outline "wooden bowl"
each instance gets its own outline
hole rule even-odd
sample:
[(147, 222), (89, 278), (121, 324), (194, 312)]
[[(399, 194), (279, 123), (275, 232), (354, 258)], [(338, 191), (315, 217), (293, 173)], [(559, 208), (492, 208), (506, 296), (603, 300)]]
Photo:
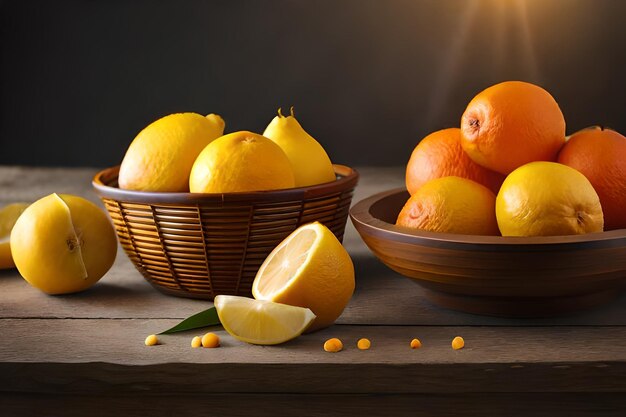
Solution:
[(92, 183), (109, 213), (121, 245), (135, 266), (150, 284), (166, 294), (193, 298), (212, 299), (218, 294), (251, 295), (252, 282), (260, 265), (274, 248), (300, 225), (320, 220), (342, 241), (354, 189), (358, 180), (358, 172), (346, 166), (334, 165), (337, 181), (308, 187), (258, 192), (217, 194), (146, 192), (119, 189), (117, 181), (120, 166), (106, 169), (96, 174)]
[(470, 313), (510, 317), (545, 317), (585, 309), (607, 302), (617, 296), (626, 281), (626, 229), (584, 235), (522, 238), (448, 234), (415, 230), (395, 225), (396, 217), (410, 195), (403, 189), (396, 189), (374, 195), (357, 203), (350, 211), (351, 220), (364, 241), (374, 254), (387, 266), (421, 285), (430, 301), (441, 306)]

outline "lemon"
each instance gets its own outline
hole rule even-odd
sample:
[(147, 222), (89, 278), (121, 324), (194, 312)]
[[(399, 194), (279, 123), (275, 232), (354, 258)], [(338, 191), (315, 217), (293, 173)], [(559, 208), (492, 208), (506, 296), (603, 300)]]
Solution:
[(10, 242), (10, 233), (15, 223), (23, 211), (28, 207), (29, 203), (12, 203), (0, 209), (0, 269), (12, 268), (16, 266), (11, 255)]
[(355, 286), (354, 267), (350, 256), (332, 232), (325, 226), (317, 221), (299, 227), (275, 248), (262, 264), (253, 282), (252, 293), (256, 299), (265, 300), (307, 308), (310, 308), (317, 317), (315, 321), (309, 329), (311, 331), (331, 325), (341, 314), (352, 296)]
[(117, 244), (114, 230), (105, 213), (94, 204), (83, 198), (71, 195), (60, 194), (51, 194), (30, 205), (18, 219), (11, 233), (10, 242), (12, 255), (19, 272), (29, 284), (49, 294), (63, 294), (84, 290), (97, 282), (111, 267), (116, 256)]
[(294, 187), (294, 176), (291, 166), (287, 157), (280, 147), (267, 138), (249, 131), (240, 131), (225, 135), (212, 142), (203, 149), (193, 165), (189, 179), (189, 188), (191, 192), (202, 193), (217, 193), (246, 192), (281, 189)]
[(118, 182), (120, 188), (133, 190), (165, 192), (188, 192), (189, 173), (196, 158), (205, 146), (218, 137), (222, 136), (225, 124), (219, 115), (211, 114), (205, 117), (195, 113), (179, 113), (166, 116), (150, 124), (139, 133), (133, 141), (127, 151), (120, 167)]
[(222, 325), (228, 333), (237, 339), (249, 343), (263, 345), (273, 345), (286, 342), (300, 335), (311, 323), (316, 317), (310, 309), (266, 301), (256, 300), (250, 298), (224, 295), (217, 295), (213, 301)]
[(263, 133), (264, 136), (269, 138), (280, 146), (286, 154), (290, 161), (294, 172), (296, 187), (304, 187), (334, 181), (336, 178), (332, 164), (324, 148), (310, 135), (304, 130), (293, 114), (293, 107), (292, 106), (290, 116), (283, 116), (279, 108), (278, 115), (272, 120)]
[(603, 228), (603, 214), (598, 195), (591, 184), (583, 174), (568, 166), (552, 162), (532, 162), (518, 168), (507, 176), (496, 198), (496, 215), (499, 228), (503, 236), (544, 236), (581, 234), (593, 232), (601, 232)]

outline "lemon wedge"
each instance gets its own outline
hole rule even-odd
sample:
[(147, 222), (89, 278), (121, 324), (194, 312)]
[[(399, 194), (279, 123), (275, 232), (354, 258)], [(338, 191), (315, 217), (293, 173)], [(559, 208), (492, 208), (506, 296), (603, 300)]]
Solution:
[(12, 257), (10, 247), (10, 233), (17, 220), (23, 211), (28, 207), (29, 203), (12, 203), (0, 209), (0, 269), (15, 268), (15, 264)]
[(217, 295), (214, 300), (214, 304), (223, 327), (229, 334), (237, 339), (248, 343), (262, 345), (273, 345), (283, 343), (299, 336), (313, 321), (316, 317), (310, 309), (243, 297), (224, 295)]
[(328, 228), (319, 222), (313, 222), (299, 227), (275, 248), (266, 259), (258, 271), (252, 286), (252, 294), (256, 299), (277, 302), (311, 309), (317, 318), (308, 330), (312, 331), (331, 325), (341, 314), (351, 298), (355, 287), (354, 268), (351, 258), (340, 242)]

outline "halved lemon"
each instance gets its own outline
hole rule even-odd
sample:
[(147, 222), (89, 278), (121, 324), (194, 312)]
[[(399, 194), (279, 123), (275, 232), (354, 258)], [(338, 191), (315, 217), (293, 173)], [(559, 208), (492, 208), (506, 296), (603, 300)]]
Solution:
[(299, 227), (273, 250), (261, 266), (253, 283), (252, 294), (257, 299), (292, 305), (311, 309), (317, 318), (308, 330), (312, 331), (331, 325), (341, 314), (351, 298), (355, 288), (354, 267), (349, 254), (331, 231), (318, 221)]
[(310, 309), (271, 302), (236, 296), (219, 295), (214, 298), (214, 304), (223, 327), (229, 334), (237, 339), (248, 343), (262, 345), (273, 345), (286, 342), (300, 335), (313, 321), (316, 317)]
[(21, 214), (29, 205), (28, 203), (12, 203), (0, 209), (0, 269), (14, 268), (15, 266), (11, 253), (10, 244), (10, 237), (11, 231), (17, 220)]

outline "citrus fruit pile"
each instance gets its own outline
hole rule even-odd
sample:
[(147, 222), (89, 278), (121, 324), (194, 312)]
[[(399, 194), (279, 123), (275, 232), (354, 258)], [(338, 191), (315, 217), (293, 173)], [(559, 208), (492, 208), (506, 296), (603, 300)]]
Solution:
[(414, 148), (406, 168), (406, 186), (411, 196), (398, 215), (396, 224), (404, 227), (437, 232), (479, 235), (526, 236), (547, 236), (581, 234), (606, 230), (626, 228), (626, 137), (611, 129), (592, 127), (566, 137), (564, 117), (555, 99), (544, 89), (536, 85), (519, 81), (507, 81), (492, 86), (479, 93), (470, 101), (461, 118), (460, 127), (440, 130), (429, 134)]
[(280, 109), (277, 116), (270, 122), (262, 135), (247, 131), (238, 131), (224, 135), (225, 122), (219, 115), (211, 114), (205, 117), (196, 113), (179, 113), (166, 116), (150, 124), (139, 133), (128, 148), (120, 167), (118, 182), (120, 188), (141, 191), (209, 193), (251, 192), (309, 186), (334, 181), (336, 177), (330, 159), (322, 146), (304, 130), (294, 116), (292, 107), (290, 116), (283, 116)]

